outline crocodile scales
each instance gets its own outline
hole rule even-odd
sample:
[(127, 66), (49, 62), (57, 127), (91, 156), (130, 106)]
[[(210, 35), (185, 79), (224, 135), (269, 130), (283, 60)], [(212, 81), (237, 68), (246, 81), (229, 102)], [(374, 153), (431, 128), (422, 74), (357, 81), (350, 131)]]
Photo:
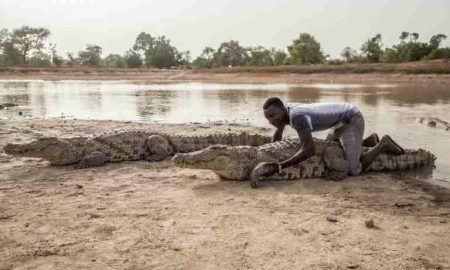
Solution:
[(153, 132), (137, 130), (132, 131), (118, 131), (90, 137), (54, 138), (42, 138), (29, 143), (19, 144), (7, 144), (4, 148), (5, 152), (10, 155), (22, 157), (31, 157), (42, 158), (49, 161), (53, 165), (65, 165), (76, 164), (78, 168), (98, 166), (108, 162), (133, 161), (140, 160), (159, 161), (175, 154), (196, 151), (215, 144), (238, 145), (251, 145), (256, 146), (271, 142), (271, 137), (257, 134), (250, 134), (245, 132), (239, 133), (229, 133), (215, 134), (200, 136), (174, 136)]

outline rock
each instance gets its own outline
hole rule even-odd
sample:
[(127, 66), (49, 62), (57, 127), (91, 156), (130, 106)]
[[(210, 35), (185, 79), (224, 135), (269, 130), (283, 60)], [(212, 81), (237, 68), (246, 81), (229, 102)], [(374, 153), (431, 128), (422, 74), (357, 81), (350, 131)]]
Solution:
[(83, 185), (77, 184), (76, 185), (76, 186), (78, 189), (82, 189), (83, 187)]
[(12, 107), (18, 106), (18, 104), (12, 103), (4, 103), (0, 104), (0, 110), (7, 108)]
[(349, 269), (355, 269), (359, 268), (359, 265), (357, 264), (350, 264), (346, 267)]
[(431, 127), (436, 127), (437, 124), (436, 121), (432, 120), (428, 120), (427, 125)]
[(365, 221), (365, 226), (368, 228), (374, 228), (375, 226), (373, 219), (370, 219)]
[(414, 203), (413, 203), (409, 201), (401, 200), (403, 201), (398, 201), (394, 204), (397, 208), (401, 208), (410, 206), (414, 206)]
[(328, 216), (327, 216), (326, 220), (330, 222), (338, 222), (338, 220), (336, 216), (332, 215)]
[(90, 215), (89, 213), (89, 218), (87, 219), (94, 219), (102, 217), (101, 216), (97, 214), (91, 213)]

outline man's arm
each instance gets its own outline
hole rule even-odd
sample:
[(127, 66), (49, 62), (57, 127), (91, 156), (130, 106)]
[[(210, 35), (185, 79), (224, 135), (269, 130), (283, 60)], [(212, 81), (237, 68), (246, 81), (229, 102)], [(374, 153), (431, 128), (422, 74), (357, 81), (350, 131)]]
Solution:
[(282, 128), (277, 128), (273, 135), (272, 142), (274, 142), (282, 140), (282, 138), (284, 127)]
[(316, 150), (315, 147), (314, 141), (310, 131), (299, 134), (300, 144), (300, 149), (292, 157), (284, 161), (279, 164), (282, 170), (283, 169), (292, 166), (301, 162), (305, 160), (314, 155)]

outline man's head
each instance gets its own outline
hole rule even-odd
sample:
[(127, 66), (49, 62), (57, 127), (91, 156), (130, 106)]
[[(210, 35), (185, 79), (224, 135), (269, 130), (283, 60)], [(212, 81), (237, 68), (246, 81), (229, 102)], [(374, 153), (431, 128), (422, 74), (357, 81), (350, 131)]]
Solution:
[(264, 114), (269, 123), (278, 128), (284, 127), (286, 124), (287, 115), (287, 111), (282, 101), (277, 97), (270, 97), (272, 98), (267, 99), (264, 104), (263, 106)]

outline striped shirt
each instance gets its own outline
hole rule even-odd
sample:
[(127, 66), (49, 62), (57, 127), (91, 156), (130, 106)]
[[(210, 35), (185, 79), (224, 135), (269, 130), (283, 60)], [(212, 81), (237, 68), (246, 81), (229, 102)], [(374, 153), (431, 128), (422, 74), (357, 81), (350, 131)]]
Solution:
[(358, 108), (352, 104), (348, 103), (313, 103), (309, 104), (297, 103), (286, 103), (285, 106), (288, 112), (290, 126), (294, 128), (300, 135), (309, 132), (315, 132), (337, 127), (348, 122), (351, 118), (359, 112)]

